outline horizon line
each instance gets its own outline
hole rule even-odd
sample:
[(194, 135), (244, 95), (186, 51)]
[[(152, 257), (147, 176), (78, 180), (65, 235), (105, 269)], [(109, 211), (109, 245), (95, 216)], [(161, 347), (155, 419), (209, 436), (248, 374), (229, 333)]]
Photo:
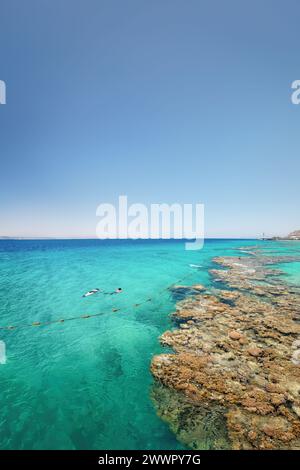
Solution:
[[(148, 237), (142, 238), (144, 237), (136, 238), (109, 238), (89, 237), (91, 236), (83, 237), (76, 237), (72, 236), (68, 237), (56, 236), (11, 236), (0, 236), (0, 241), (3, 240), (94, 240), (105, 241), (109, 240), (113, 241), (128, 240), (136, 241), (141, 240), (166, 240), (164, 241), (172, 240), (183, 241), (192, 240), (196, 240), (196, 238), (176, 238), (172, 237), (168, 238), (154, 238)], [(236, 236), (208, 236), (203, 238), (204, 240), (209, 239), (250, 239), (253, 240), (261, 238), (258, 236), (247, 236), (249, 237), (243, 236), (242, 237)]]

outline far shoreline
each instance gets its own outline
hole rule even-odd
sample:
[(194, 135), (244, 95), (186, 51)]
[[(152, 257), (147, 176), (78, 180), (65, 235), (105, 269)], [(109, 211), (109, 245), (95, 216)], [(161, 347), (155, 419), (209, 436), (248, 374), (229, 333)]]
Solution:
[[(0, 241), (7, 241), (14, 240), (12, 241), (35, 240), (63, 240), (83, 240), (116, 241), (147, 241), (145, 240), (154, 241), (191, 241), (191, 239), (181, 238), (140, 238), (136, 239), (130, 238), (108, 238), (86, 237), (22, 237), (20, 236), (12, 237), (0, 236)], [(205, 237), (204, 240), (253, 240), (262, 241), (257, 237), (223, 237)], [(267, 240), (270, 241), (278, 241), (276, 240)]]

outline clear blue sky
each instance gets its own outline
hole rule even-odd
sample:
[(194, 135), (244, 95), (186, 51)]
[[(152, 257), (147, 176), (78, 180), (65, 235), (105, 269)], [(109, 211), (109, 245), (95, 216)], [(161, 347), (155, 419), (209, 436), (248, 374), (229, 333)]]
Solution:
[(262, 232), (283, 234), (300, 227), (299, 157), (300, 107), (291, 104), (291, 82), (300, 78), (299, 45), (300, 2), (296, 0), (217, 0), (25, 0), (0, 0), (0, 78), (7, 84), (7, 104), (0, 107), (0, 235), (47, 236), (94, 236), (97, 219), (94, 212), (100, 202), (114, 202), (119, 194), (127, 194), (130, 202), (153, 203), (204, 203), (206, 208), (206, 236), (257, 236)]

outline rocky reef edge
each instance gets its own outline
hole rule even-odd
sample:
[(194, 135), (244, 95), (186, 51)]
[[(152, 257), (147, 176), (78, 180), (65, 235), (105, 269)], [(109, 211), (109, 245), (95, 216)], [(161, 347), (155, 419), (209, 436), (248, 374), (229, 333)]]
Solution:
[(241, 247), (241, 256), (215, 258), (214, 262), (220, 266), (210, 271), (215, 283), (226, 287), (207, 290), (198, 286), (193, 292), (178, 303), (172, 316), (177, 328), (166, 332), (160, 338), (162, 344), (172, 350), (154, 357), (150, 365), (155, 381), (152, 391), (152, 398), (158, 414), (168, 425), (182, 443), (193, 449), (300, 449), (300, 287), (284, 284), (279, 271), (271, 266), (282, 262), (299, 261), (299, 258), (265, 256), (258, 250)]

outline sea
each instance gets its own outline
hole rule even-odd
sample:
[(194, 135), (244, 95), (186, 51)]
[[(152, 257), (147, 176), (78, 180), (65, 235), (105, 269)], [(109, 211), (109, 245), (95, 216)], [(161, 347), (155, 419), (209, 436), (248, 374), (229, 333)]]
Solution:
[[(170, 288), (175, 285), (203, 284), (207, 289), (218, 285), (209, 274), (210, 269), (216, 267), (212, 259), (217, 256), (246, 255), (237, 250), (241, 246), (259, 246), (267, 255), (300, 255), (300, 242), (281, 242), (249, 240), (207, 239), (200, 251), (187, 251), (183, 240), (0, 240), (0, 339), (2, 347), (0, 366), (0, 449), (86, 449), (111, 450), (142, 449), (173, 450), (185, 448), (157, 415), (151, 400), (151, 388), (153, 381), (150, 370), (152, 356), (165, 351), (158, 341), (164, 331), (175, 327), (170, 316), (178, 300)], [(286, 282), (300, 285), (300, 262), (280, 264)], [(86, 292), (96, 288), (101, 289), (97, 294), (83, 297)], [(109, 295), (120, 287), (123, 293)]]

